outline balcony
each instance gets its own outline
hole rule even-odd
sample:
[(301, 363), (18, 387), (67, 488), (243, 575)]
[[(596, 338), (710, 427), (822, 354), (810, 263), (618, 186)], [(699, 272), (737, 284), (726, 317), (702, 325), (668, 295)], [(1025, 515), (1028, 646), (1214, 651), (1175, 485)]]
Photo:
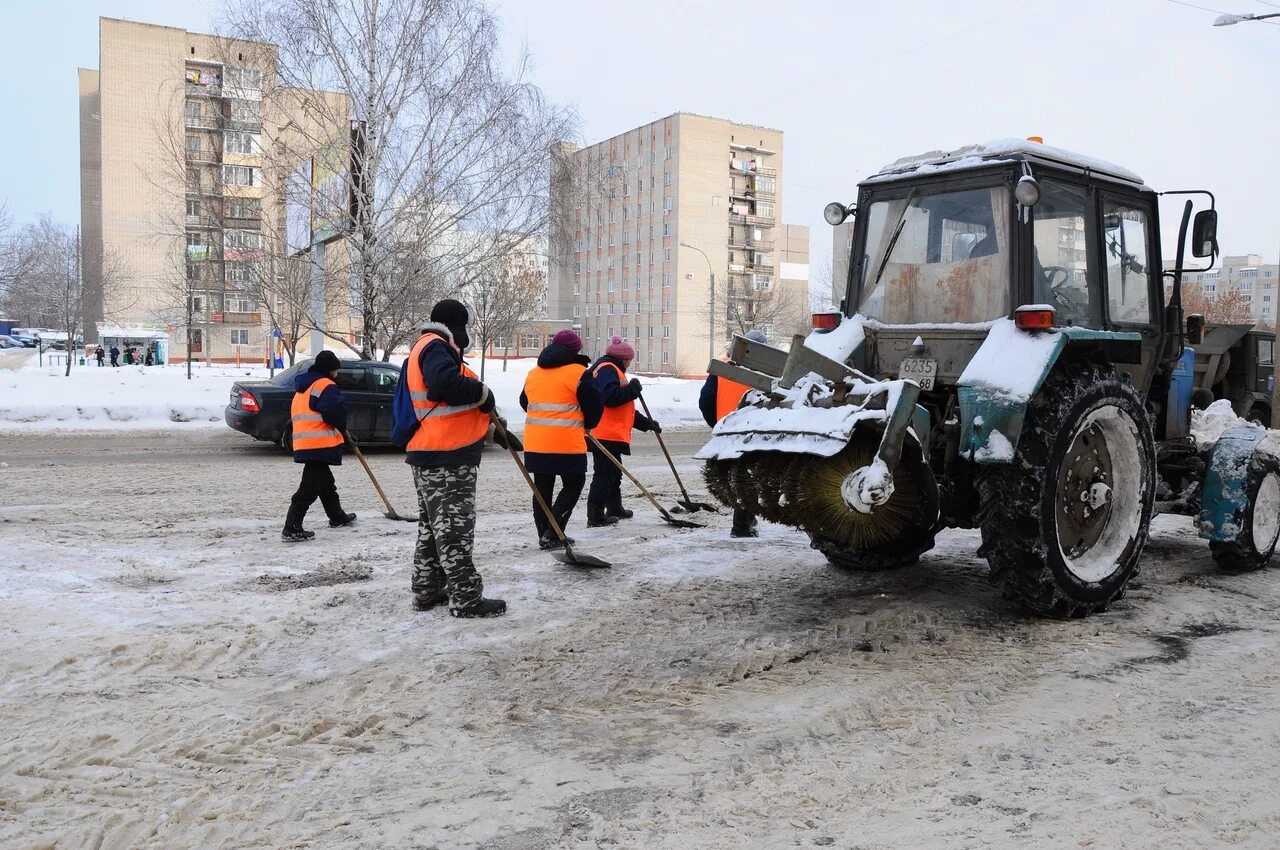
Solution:
[(205, 85), (199, 84), (185, 83), (185, 92), (188, 96), (207, 97), (220, 97), (222, 91), (221, 86), (214, 84)]
[(775, 216), (762, 216), (751, 214), (741, 214), (731, 213), (728, 220), (731, 224), (755, 226), (768, 227), (774, 226), (775, 220)]
[(224, 129), (224, 119), (220, 116), (202, 115), (197, 116), (185, 115), (185, 126), (189, 129), (216, 130)]
[(261, 324), (261, 312), (210, 312), (209, 319), (211, 323), (246, 325), (256, 325)]
[(728, 165), (728, 169), (732, 174), (759, 175), (773, 177), (777, 177), (777, 169), (765, 167), (751, 167), (748, 160), (731, 159)]

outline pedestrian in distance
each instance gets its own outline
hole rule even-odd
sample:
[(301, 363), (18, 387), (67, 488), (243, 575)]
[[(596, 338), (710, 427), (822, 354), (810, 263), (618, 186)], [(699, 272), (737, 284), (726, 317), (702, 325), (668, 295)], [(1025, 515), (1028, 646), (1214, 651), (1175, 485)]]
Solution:
[[(582, 341), (574, 331), (565, 329), (555, 333), (551, 343), (540, 352), (536, 366), (527, 377), (519, 402), (527, 413), (524, 435), (526, 467), (533, 477), (535, 485), (552, 511), (562, 531), (566, 529), (586, 482), (587, 432), (598, 424), (603, 413), (603, 405), (586, 369), (592, 361), (581, 353)], [(533, 515), (540, 548), (554, 549), (562, 546), (538, 502), (533, 499)], [(560, 494), (553, 495), (557, 477), (561, 483)], [(570, 545), (577, 541), (568, 537)]]
[(105, 355), (104, 349), (100, 346), (97, 346), (95, 350), (95, 357), (97, 365), (100, 368), (104, 367)]
[(154, 365), (154, 361), (152, 349), (148, 348), (145, 355), (144, 364), (146, 366), (150, 366)]
[(110, 349), (110, 365), (113, 367), (119, 367), (120, 365), (119, 361), (120, 351), (118, 347), (113, 344)]
[[(593, 364), (590, 370), (591, 380), (604, 405), (603, 415), (591, 434), (620, 462), (629, 453), (633, 430), (661, 432), (660, 425), (636, 410), (635, 400), (641, 396), (642, 386), (638, 378), (626, 379), (626, 373), (635, 356), (634, 347), (615, 335), (606, 349), (606, 353)], [(587, 527), (609, 526), (633, 516), (633, 512), (623, 508), (621, 498), (622, 472), (593, 443), (590, 447), (593, 460), (592, 478), (587, 501)]]
[(470, 346), (470, 310), (458, 300), (445, 299), (436, 304), (402, 368), (393, 399), (393, 442), (406, 450), (406, 463), (411, 466), (420, 509), (411, 586), (414, 607), (422, 612), (447, 603), (451, 616), (466, 618), (501, 616), (506, 610), (505, 600), (483, 598), (483, 581), (473, 562), (478, 469), (495, 402), (490, 390), (465, 363), (462, 355)]
[[(699, 408), (707, 424), (713, 426), (730, 413), (737, 409), (742, 399), (751, 388), (743, 384), (719, 377), (709, 373), (699, 397)], [(734, 508), (730, 537), (753, 538), (758, 536), (757, 517), (746, 510)], [(768, 337), (762, 330), (754, 329), (745, 334), (748, 340), (763, 344), (768, 344)], [(726, 355), (722, 360), (728, 362)]]
[(319, 353), (307, 371), (298, 374), (294, 379), (295, 393), (291, 407), (291, 435), (294, 461), (304, 465), (300, 485), (292, 498), (282, 534), (284, 542), (300, 542), (313, 539), (316, 534), (303, 528), (303, 521), (308, 510), (318, 497), (325, 510), (331, 528), (349, 526), (355, 522), (356, 514), (347, 512), (342, 508), (331, 466), (341, 465), (347, 414), (344, 397), (335, 381), (341, 364), (333, 352), (326, 350)]

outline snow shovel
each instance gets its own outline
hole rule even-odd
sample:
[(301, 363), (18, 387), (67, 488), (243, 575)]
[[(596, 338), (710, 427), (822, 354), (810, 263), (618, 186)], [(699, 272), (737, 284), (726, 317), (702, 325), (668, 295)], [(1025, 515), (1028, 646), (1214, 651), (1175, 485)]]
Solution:
[(604, 456), (625, 475), (629, 478), (647, 499), (659, 512), (664, 521), (678, 528), (705, 528), (702, 524), (673, 517), (667, 510), (660, 505), (650, 492), (630, 471), (626, 469), (620, 461), (602, 445), (600, 441), (588, 432), (587, 437)]
[(382, 500), (386, 508), (384, 515), (389, 519), (408, 522), (418, 522), (418, 517), (406, 517), (399, 514), (395, 511), (385, 493), (378, 482), (359, 447), (347, 432), (343, 431), (343, 437), (350, 446), (369, 477), (375, 489)]
[[(678, 501), (678, 505), (685, 510), (692, 512), (701, 511), (718, 512), (717, 507), (705, 502), (696, 502), (691, 499), (679, 475), (675, 465), (660, 432), (654, 432), (655, 436), (675, 478), (677, 484), (684, 498)], [(639, 398), (646, 417), (653, 421), (652, 415), (642, 394)]]
[(590, 555), (575, 552), (551, 509), (538, 489), (515, 448), (515, 441), (506, 431), (496, 413), (490, 412), (490, 418), (496, 430), (503, 438), (512, 457), (555, 533), (564, 546), (564, 551), (553, 551), (552, 556), (560, 562), (586, 568), (610, 568), (611, 563)]

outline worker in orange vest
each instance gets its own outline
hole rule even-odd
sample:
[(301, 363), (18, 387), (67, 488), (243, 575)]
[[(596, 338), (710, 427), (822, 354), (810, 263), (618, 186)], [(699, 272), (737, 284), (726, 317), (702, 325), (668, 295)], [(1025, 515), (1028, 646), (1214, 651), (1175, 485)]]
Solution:
[(350, 526), (356, 519), (356, 514), (343, 511), (330, 466), (341, 465), (347, 413), (343, 396), (335, 382), (341, 364), (333, 352), (325, 350), (319, 353), (310, 367), (295, 377), (295, 393), (291, 406), (291, 436), (294, 461), (304, 465), (300, 486), (292, 498), (282, 535), (284, 542), (299, 542), (311, 540), (316, 534), (303, 528), (302, 524), (309, 507), (319, 498), (329, 518), (331, 527)]
[[(561, 529), (565, 529), (586, 482), (586, 432), (597, 425), (603, 412), (603, 406), (586, 370), (591, 360), (580, 353), (583, 342), (575, 332), (566, 329), (555, 333), (551, 343), (539, 354), (536, 367), (527, 376), (519, 401), (527, 413), (524, 432), (525, 460), (536, 487), (552, 510)], [(533, 505), (534, 520), (541, 549), (553, 549), (562, 546), (535, 498)], [(553, 498), (556, 477), (561, 478), (561, 492)]]
[[(606, 349), (606, 353), (593, 364), (590, 371), (591, 379), (604, 405), (604, 413), (599, 423), (592, 431), (592, 435), (619, 461), (629, 453), (633, 430), (661, 432), (661, 425), (636, 411), (635, 401), (640, 397), (642, 386), (638, 378), (625, 380), (627, 370), (635, 357), (634, 347), (615, 335)], [(587, 527), (609, 526), (633, 516), (633, 512), (622, 507), (621, 496), (622, 471), (592, 444), (590, 448), (593, 456), (592, 480), (587, 502)]]
[[(713, 426), (730, 413), (737, 409), (744, 395), (749, 391), (751, 387), (709, 373), (700, 394), (699, 407), (707, 424)], [(757, 518), (744, 509), (734, 509), (731, 537), (750, 538), (758, 536)], [(748, 340), (763, 344), (768, 344), (767, 335), (761, 330), (753, 329), (745, 335)], [(721, 358), (728, 363), (728, 357)]]
[(424, 612), (447, 602), (451, 616), (465, 618), (501, 616), (506, 610), (505, 600), (483, 598), (483, 583), (473, 561), (478, 469), (495, 402), (490, 390), (463, 361), (463, 354), (470, 346), (470, 309), (452, 298), (437, 302), (402, 368), (393, 400), (393, 442), (406, 449), (406, 462), (411, 468), (421, 510), (411, 586), (414, 608)]

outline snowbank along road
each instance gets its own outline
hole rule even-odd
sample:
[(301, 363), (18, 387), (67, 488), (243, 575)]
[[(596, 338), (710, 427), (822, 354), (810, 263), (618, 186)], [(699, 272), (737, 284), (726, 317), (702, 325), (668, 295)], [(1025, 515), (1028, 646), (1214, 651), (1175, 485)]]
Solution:
[[(836, 573), (797, 533), (766, 525), (759, 541), (729, 541), (727, 515), (711, 516), (707, 530), (674, 531), (631, 496), (637, 518), (612, 529), (585, 530), (581, 506), (570, 527), (580, 549), (613, 559), (614, 570), (583, 573), (559, 565), (534, 546), (527, 493), (507, 457), (493, 450), (482, 465), (477, 557), (490, 591), (511, 604), (506, 618), (472, 623), (410, 610), (408, 588), (413, 525), (386, 521), (358, 464), (338, 469), (339, 489), (361, 520), (354, 529), (330, 530), (312, 516), (316, 542), (286, 546), (278, 533), (298, 469), (271, 447), (209, 432), (0, 437), (7, 485), (0, 496), (0, 847), (186, 848), (261, 847), (571, 848), (1274, 847), (1280, 826), (1274, 791), (1280, 784), (1280, 661), (1274, 612), (1280, 607), (1280, 574), (1222, 575), (1184, 518), (1158, 519), (1138, 583), (1109, 613), (1073, 623), (1029, 619), (988, 589), (974, 532), (947, 532), (918, 565), (887, 576)], [(676, 493), (651, 438), (640, 435), (631, 468), (670, 504)], [(413, 506), (409, 472), (396, 454), (370, 459), (400, 511)], [(676, 456), (688, 457), (706, 433), (670, 433)]]

